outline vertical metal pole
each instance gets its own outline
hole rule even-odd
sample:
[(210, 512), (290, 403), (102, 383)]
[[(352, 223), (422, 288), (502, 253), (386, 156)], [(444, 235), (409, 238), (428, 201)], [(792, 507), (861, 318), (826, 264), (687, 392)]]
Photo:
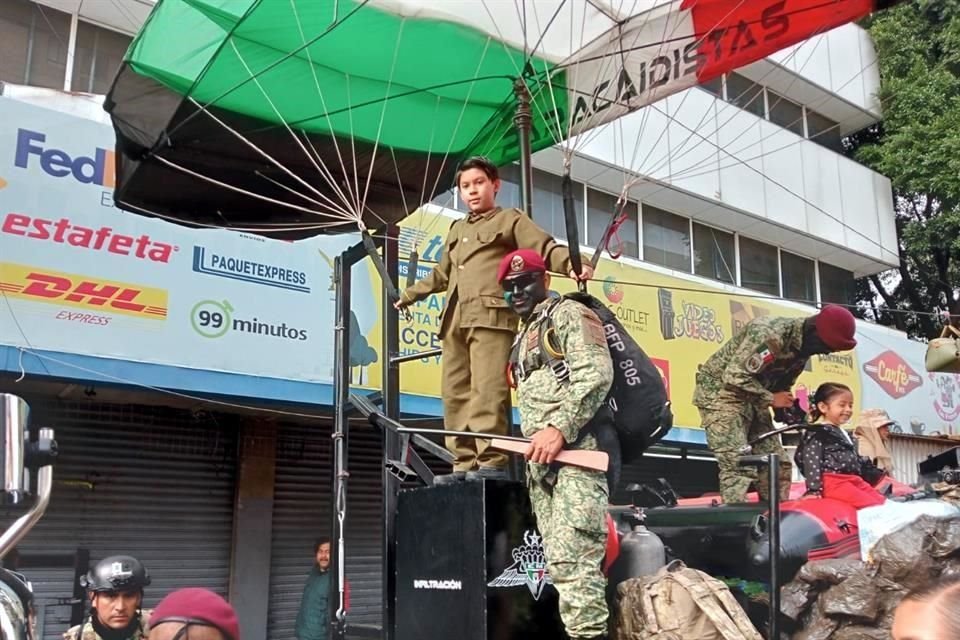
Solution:
[(768, 454), (769, 492), (769, 532), (770, 584), (770, 606), (769, 639), (774, 640), (779, 640), (780, 585), (779, 574), (780, 550), (780, 488), (779, 484), (780, 458), (779, 453)]
[[(394, 636), (396, 583), (395, 526), (399, 484), (394, 475), (387, 471), (387, 460), (397, 460), (401, 458), (400, 437), (390, 429), (384, 429), (382, 480), (383, 494), (383, 517), (384, 521), (382, 591), (383, 606), (382, 621), (382, 640), (392, 640)], [(392, 308), (393, 301), (385, 285), (382, 289), (382, 383), (383, 411), (388, 418), (398, 419), (400, 415), (399, 364), (393, 360), (399, 350), (399, 313)], [(398, 282), (399, 261), (398, 226), (392, 224), (386, 228), (383, 244), (383, 259), (391, 282)]]
[(333, 617), (333, 637), (342, 640), (345, 636), (344, 565), (344, 547), (347, 487), (348, 423), (346, 413), (346, 404), (348, 399), (350, 376), (348, 345), (349, 341), (351, 282), (351, 263), (345, 254), (334, 258), (335, 301), (334, 376), (334, 425), (332, 433), (334, 454), (333, 474), (334, 496), (333, 538), (335, 552), (332, 557), (331, 586), (332, 599)]
[[(72, 77), (74, 72), (76, 48), (78, 33), (78, 23), (79, 21), (78, 12), (75, 11), (71, 16), (67, 55), (65, 69), (63, 90), (69, 93), (72, 89)], [(95, 58), (95, 54), (91, 57)]]
[(530, 94), (523, 78), (516, 78), (514, 85), (515, 94), (518, 102), (514, 120), (519, 140), (520, 154), (520, 191), (522, 208), (528, 216), (533, 216), (532, 205), (532, 156), (530, 136), (532, 117), (530, 101)]

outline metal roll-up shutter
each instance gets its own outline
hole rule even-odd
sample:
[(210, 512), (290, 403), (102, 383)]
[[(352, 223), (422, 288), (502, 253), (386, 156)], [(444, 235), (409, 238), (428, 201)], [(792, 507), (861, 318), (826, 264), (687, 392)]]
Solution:
[[(236, 423), (228, 416), (157, 407), (60, 402), (55, 399), (29, 398), (32, 424), (54, 427), (59, 448), (52, 499), (46, 514), (17, 548), (21, 554), (71, 554), (82, 548), (89, 550), (91, 563), (111, 554), (129, 554), (141, 559), (152, 576), (152, 584), (146, 589), (144, 606), (151, 607), (172, 590), (187, 586), (202, 586), (227, 595), (231, 553), (235, 483)], [(25, 565), (20, 568), (33, 583), (42, 630), (40, 637), (52, 640), (60, 637), (69, 624), (74, 573), (72, 567), (33, 569)]]
[[(331, 427), (329, 423), (309, 425), (281, 424), (278, 431), (274, 501), (268, 636), (271, 640), (291, 640), (305, 580), (314, 563), (313, 546), (317, 538), (330, 535), (332, 528), (332, 456)], [(346, 574), (350, 584), (350, 605), (349, 619), (351, 624), (380, 625), (382, 609), (381, 588), (381, 545), (383, 522), (381, 511), (381, 438), (378, 432), (367, 426), (355, 426), (351, 431), (349, 441), (349, 474), (346, 540)]]

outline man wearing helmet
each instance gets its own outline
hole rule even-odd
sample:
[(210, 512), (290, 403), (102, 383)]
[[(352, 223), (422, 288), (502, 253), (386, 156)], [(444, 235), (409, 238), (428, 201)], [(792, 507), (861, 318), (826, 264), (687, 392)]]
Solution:
[(139, 560), (130, 556), (117, 555), (102, 559), (86, 574), (80, 577), (80, 584), (87, 590), (91, 604), (91, 613), (87, 620), (64, 633), (64, 640), (143, 640), (147, 637), (149, 611), (141, 611), (143, 589), (151, 583), (147, 570)]

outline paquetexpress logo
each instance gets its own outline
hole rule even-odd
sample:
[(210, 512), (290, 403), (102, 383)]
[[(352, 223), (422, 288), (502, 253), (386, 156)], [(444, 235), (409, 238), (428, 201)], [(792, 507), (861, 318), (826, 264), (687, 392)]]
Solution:
[(624, 293), (622, 286), (615, 281), (612, 276), (607, 276), (603, 281), (603, 292), (608, 301), (614, 304), (620, 303), (623, 299)]
[(193, 251), (193, 271), (202, 274), (305, 293), (310, 293), (308, 274), (302, 270), (288, 268), (280, 265), (254, 261), (221, 253), (203, 246), (195, 245)]
[(190, 313), (191, 326), (199, 336), (213, 339), (222, 337), (231, 332), (255, 338), (298, 341), (305, 341), (309, 338), (307, 330), (293, 326), (284, 321), (277, 322), (270, 319), (242, 314), (227, 300), (204, 300), (195, 304)]

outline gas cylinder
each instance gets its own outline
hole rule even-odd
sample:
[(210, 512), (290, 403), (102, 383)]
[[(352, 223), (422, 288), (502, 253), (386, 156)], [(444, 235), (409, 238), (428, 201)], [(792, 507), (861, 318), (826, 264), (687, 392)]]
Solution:
[(620, 542), (620, 553), (618, 559), (611, 568), (608, 583), (613, 590), (621, 582), (629, 579), (653, 574), (666, 564), (665, 546), (659, 536), (648, 529), (644, 523), (643, 511), (638, 509), (621, 515), (621, 521), (631, 527), (630, 531), (623, 536)]

